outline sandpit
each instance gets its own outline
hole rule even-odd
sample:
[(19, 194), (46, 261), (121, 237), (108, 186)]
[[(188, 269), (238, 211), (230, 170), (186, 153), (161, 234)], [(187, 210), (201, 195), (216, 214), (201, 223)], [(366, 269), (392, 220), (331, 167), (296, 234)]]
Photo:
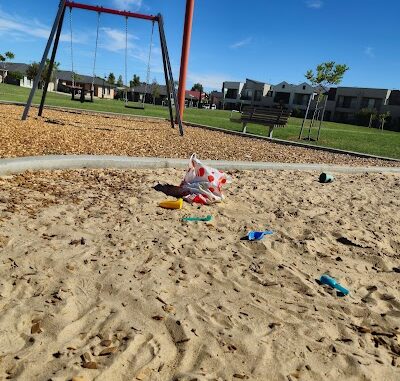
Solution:
[(45, 116), (41, 118), (35, 116), (36, 109), (31, 110), (31, 116), (27, 121), (21, 122), (22, 106), (0, 105), (0, 158), (45, 155), (81, 154), (102, 155), (117, 155), (141, 157), (188, 158), (194, 151), (203, 159), (256, 161), (294, 163), (317, 163), (359, 166), (399, 166), (399, 162), (368, 159), (299, 147), (277, 144), (252, 138), (245, 138), (224, 133), (185, 126), (185, 137), (180, 137), (177, 129), (173, 130), (168, 121), (130, 117), (93, 114), (89, 112), (80, 113), (55, 110), (45, 110)]
[[(232, 172), (233, 181), (222, 204), (200, 208), (186, 204), (183, 210), (162, 210), (156, 204), (166, 196), (152, 188), (159, 183), (180, 184), (184, 170), (83, 170), (28, 173), (0, 178), (0, 304), (0, 378), (24, 380), (69, 380), (80, 375), (83, 380), (328, 380), (398, 380), (400, 376), (400, 287), (399, 261), (400, 243), (400, 176), (392, 174), (338, 175), (332, 184), (318, 184), (318, 173), (286, 171)], [(336, 292), (317, 283), (316, 279), (326, 271), (351, 290), (349, 296), (339, 297)], [(274, 234), (259, 242), (240, 241), (249, 229), (274, 229)], [(214, 218), (211, 224), (181, 222), (182, 216), (201, 216), (210, 213)]]

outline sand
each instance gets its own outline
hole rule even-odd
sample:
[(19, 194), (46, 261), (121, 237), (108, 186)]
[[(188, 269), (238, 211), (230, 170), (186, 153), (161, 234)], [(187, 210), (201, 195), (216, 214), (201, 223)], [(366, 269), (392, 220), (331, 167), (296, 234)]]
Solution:
[[(183, 210), (162, 210), (156, 204), (166, 196), (152, 188), (159, 183), (178, 184), (183, 176), (182, 170), (87, 170), (28, 173), (0, 178), (0, 307), (0, 379), (33, 380), (283, 380), (400, 380), (400, 267), (400, 176), (379, 174), (338, 175), (334, 184), (318, 184), (316, 173), (286, 172), (232, 172), (233, 181), (222, 204), (201, 208), (185, 204)], [(351, 291), (345, 298), (315, 280), (327, 271)], [(273, 229), (275, 233), (258, 242), (240, 240), (249, 229)], [(182, 216), (203, 216), (207, 214), (214, 216), (212, 224), (180, 222)]]
[(49, 110), (45, 110), (43, 118), (36, 117), (37, 110), (32, 107), (30, 119), (21, 122), (23, 107), (0, 105), (0, 157), (10, 157), (73, 154), (113, 155), (177, 158), (188, 158), (194, 151), (203, 159), (281, 162), (290, 163), (317, 163), (362, 166), (400, 166), (400, 162), (388, 161), (357, 157), (298, 147), (276, 144), (258, 139), (240, 137), (229, 134), (193, 127), (185, 126), (185, 136), (180, 138), (177, 129), (173, 130), (168, 121), (143, 119), (131, 117), (103, 115)]

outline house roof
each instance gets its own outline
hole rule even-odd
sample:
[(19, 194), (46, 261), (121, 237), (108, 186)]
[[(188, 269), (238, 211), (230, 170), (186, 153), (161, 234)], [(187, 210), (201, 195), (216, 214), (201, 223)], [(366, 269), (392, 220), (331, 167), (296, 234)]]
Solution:
[(26, 74), (27, 69), (29, 66), (28, 64), (22, 63), (7, 62), (6, 65), (6, 70), (12, 72), (19, 72), (23, 74)]
[[(138, 86), (132, 87), (130, 90), (134, 92), (140, 93), (143, 94), (145, 93), (150, 94), (153, 92), (153, 87), (154, 89), (155, 84), (148, 84), (146, 89), (146, 83), (142, 83)], [(166, 85), (162, 85), (156, 84), (158, 86), (158, 90), (160, 95), (165, 96), (167, 95), (167, 92)]]
[[(72, 81), (72, 71), (66, 71), (60, 70), (56, 72), (56, 78), (63, 81)], [(87, 84), (87, 83), (91, 84), (92, 82), (93, 77), (92, 76), (84, 75), (77, 73), (75, 73), (75, 82), (78, 83), (83, 83)], [(98, 77), (95, 77), (94, 82), (94, 84), (101, 86), (103, 85), (103, 79)], [(105, 81), (104, 84), (109, 87), (115, 86)]]

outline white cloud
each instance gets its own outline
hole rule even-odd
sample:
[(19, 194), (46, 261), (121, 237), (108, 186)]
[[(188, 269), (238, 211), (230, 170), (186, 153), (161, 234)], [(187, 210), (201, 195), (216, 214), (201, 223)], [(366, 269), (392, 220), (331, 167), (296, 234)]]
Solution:
[(366, 55), (371, 58), (374, 58), (375, 57), (374, 48), (370, 46), (366, 46), (368, 47), (365, 47), (364, 51), (365, 55)]
[(227, 77), (228, 76), (223, 74), (207, 73), (199, 73), (189, 72), (187, 78), (189, 82), (196, 83), (201, 83), (205, 89), (210, 90), (220, 90), (224, 81), (228, 81), (231, 79)]
[(252, 39), (252, 37), (248, 37), (248, 38), (241, 40), (231, 45), (230, 44), (230, 48), (235, 49), (242, 47), (251, 43)]
[[(105, 49), (113, 52), (117, 52), (125, 49), (126, 45), (126, 34), (124, 31), (106, 27), (101, 28), (102, 36), (103, 41), (100, 46)], [(138, 38), (133, 35), (128, 33), (128, 49), (134, 48), (134, 44), (133, 44), (132, 40), (137, 40)]]
[[(43, 24), (36, 19), (27, 19), (17, 16), (12, 15), (4, 12), (0, 9), (0, 36), (6, 36), (15, 40), (21, 41), (26, 39), (27, 37), (31, 37), (43, 39), (48, 39), (51, 30), (49, 26)], [(61, 35), (60, 40), (63, 41), (70, 41), (70, 33), (66, 33)], [(73, 37), (73, 41), (83, 43), (85, 39), (80, 38), (79, 40)]]
[(319, 9), (322, 8), (323, 4), (323, 1), (321, 0), (307, 0), (306, 3), (307, 7), (315, 9)]
[(132, 10), (130, 9), (138, 10), (141, 8), (142, 4), (142, 0), (113, 0), (115, 7), (122, 10)]

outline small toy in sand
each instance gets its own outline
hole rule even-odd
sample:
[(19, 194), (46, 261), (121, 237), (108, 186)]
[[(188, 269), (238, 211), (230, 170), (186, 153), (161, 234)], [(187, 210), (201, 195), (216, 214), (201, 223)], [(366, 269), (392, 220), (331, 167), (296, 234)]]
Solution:
[(330, 174), (326, 173), (321, 173), (319, 177), (319, 182), (322, 183), (330, 183), (334, 181), (334, 176)]
[(184, 199), (180, 198), (177, 200), (166, 200), (159, 203), (159, 206), (163, 208), (170, 209), (182, 209), (183, 205), (183, 200)]
[(247, 234), (246, 238), (250, 241), (263, 239), (265, 235), (269, 235), (273, 234), (273, 231), (269, 230), (265, 231), (251, 231)]
[(343, 294), (343, 295), (347, 295), (349, 294), (349, 290), (348, 290), (341, 285), (333, 278), (326, 274), (325, 274), (321, 276), (320, 281), (322, 284), (327, 285), (337, 290)]
[(210, 215), (205, 216), (207, 217), (186, 217), (182, 218), (182, 221), (188, 222), (193, 221), (201, 221), (208, 222), (212, 220), (212, 216)]

